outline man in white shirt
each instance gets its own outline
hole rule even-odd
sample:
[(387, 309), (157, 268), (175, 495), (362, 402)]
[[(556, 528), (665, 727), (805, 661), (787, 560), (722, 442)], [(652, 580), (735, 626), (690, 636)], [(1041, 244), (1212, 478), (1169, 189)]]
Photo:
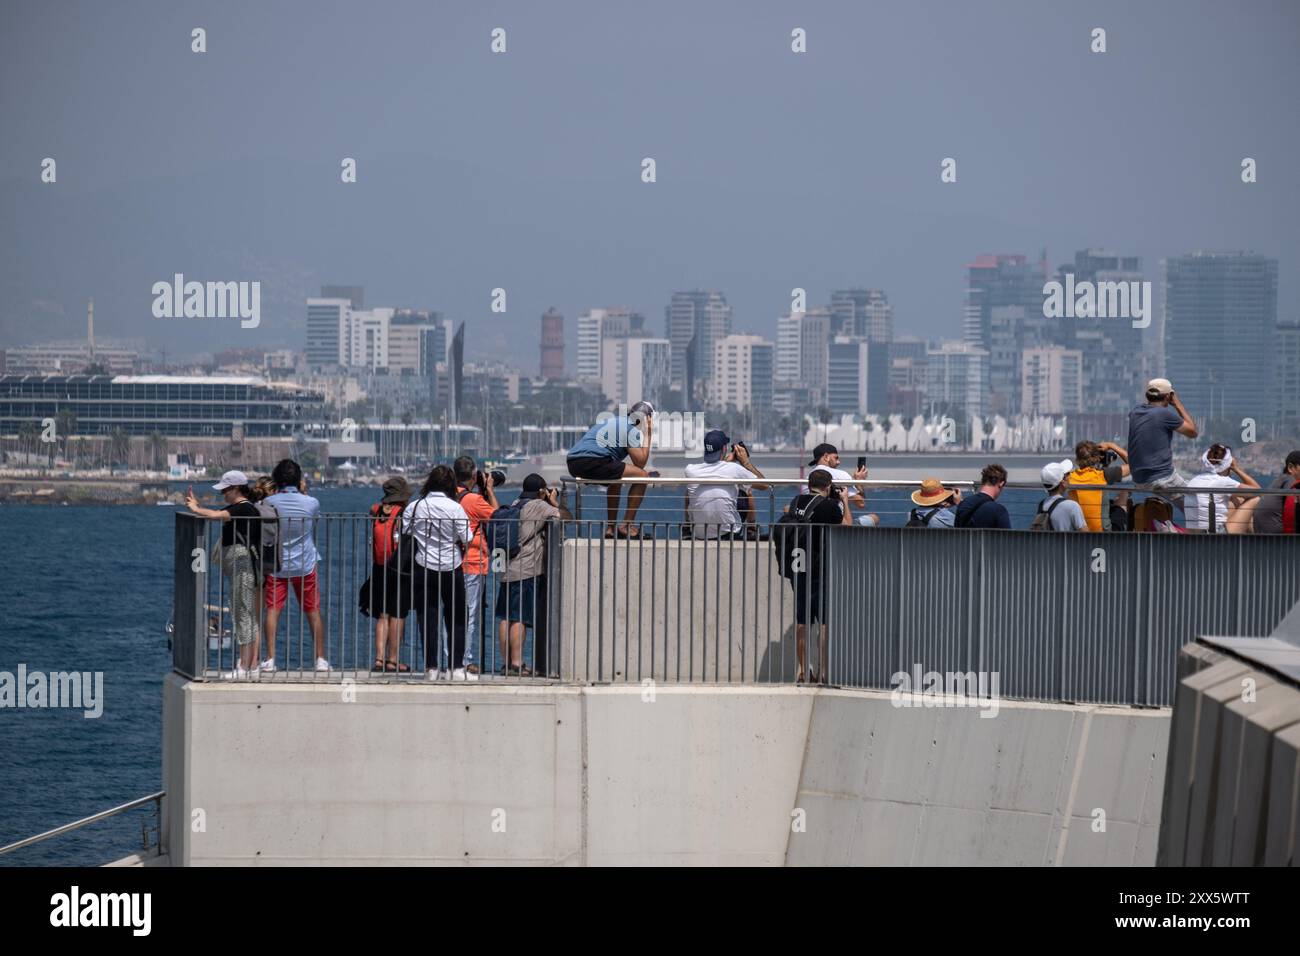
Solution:
[[(1202, 456), (1202, 472), (1187, 482), (1187, 488), (1231, 490), (1240, 487), (1259, 488), (1258, 482), (1240, 468), (1234, 460), (1230, 450), (1222, 444), (1214, 444)], [(1256, 497), (1241, 496), (1235, 500), (1228, 494), (1213, 494), (1215, 532), (1241, 533), (1250, 529), (1251, 516), (1260, 499)], [(1190, 530), (1206, 531), (1210, 528), (1209, 516), (1211, 494), (1196, 494), (1184, 496), (1186, 527)]]
[[(839, 468), (840, 458), (837, 447), (826, 442), (815, 447), (810, 463), (811, 471), (824, 470), (830, 473), (833, 481), (865, 480), (868, 476), (868, 470), (864, 465), (851, 474)], [(859, 485), (850, 492), (848, 488), (842, 488), (843, 493), (848, 494), (851, 505), (856, 508), (865, 508), (866, 504), (865, 496)], [(856, 523), (863, 526), (878, 526), (880, 518), (876, 513), (857, 515)], [(804, 494), (810, 493), (809, 487), (806, 483), (802, 490)]]
[[(744, 537), (745, 522), (736, 504), (740, 490), (749, 491), (751, 484), (691, 484), (686, 487), (686, 507), (688, 519), (694, 522), (692, 531), (694, 539)], [(728, 436), (722, 430), (712, 430), (705, 435), (703, 462), (691, 462), (683, 469), (687, 479), (735, 479), (739, 482), (747, 482), (751, 479), (764, 477), (749, 459), (748, 452), (743, 444), (732, 445)], [(753, 484), (752, 488), (765, 489), (766, 484)]]

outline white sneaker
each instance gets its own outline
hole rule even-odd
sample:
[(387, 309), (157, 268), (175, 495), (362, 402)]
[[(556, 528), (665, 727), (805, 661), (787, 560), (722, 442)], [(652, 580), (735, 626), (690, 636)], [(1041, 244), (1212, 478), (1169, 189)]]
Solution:
[(469, 671), (466, 668), (465, 673), (465, 680), (472, 682), (479, 680), (479, 675), (477, 672)]
[(323, 657), (317, 657), (315, 664), (315, 670), (318, 672), (327, 672), (331, 670), (329, 662)]
[(254, 672), (246, 669), (238, 664), (233, 671), (223, 672), (222, 679), (231, 680), (242, 680), (249, 679)]
[(436, 669), (431, 669), (426, 671), (425, 679), (429, 682), (437, 682), (441, 676), (441, 672)]
[(262, 661), (259, 667), (260, 671), (267, 673), (271, 673), (277, 671), (275, 658), (269, 658), (263, 661)]
[(464, 682), (467, 680), (467, 673), (464, 667), (454, 669), (451, 673), (451, 681)]

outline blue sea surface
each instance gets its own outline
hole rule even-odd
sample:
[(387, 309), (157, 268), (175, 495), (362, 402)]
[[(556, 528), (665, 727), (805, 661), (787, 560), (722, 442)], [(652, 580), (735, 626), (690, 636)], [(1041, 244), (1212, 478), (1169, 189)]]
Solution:
[[(0, 505), (0, 670), (14, 674), (22, 663), (29, 672), (103, 672), (103, 716), (89, 720), (77, 709), (0, 709), (0, 845), (21, 839), (161, 789), (161, 681), (172, 665), (165, 627), (172, 613), (172, 552), (176, 508), (149, 506), (77, 506)], [(153, 828), (153, 809), (144, 808), (0, 857), (0, 865), (96, 865), (140, 850), (142, 822)], [(313, 489), (326, 513), (362, 514), (380, 495), (376, 489)], [(902, 491), (871, 492), (868, 510), (880, 512), (886, 526), (902, 526), (910, 504)], [(681, 490), (652, 490), (641, 515), (648, 520), (680, 519)], [(1040, 495), (1008, 490), (1005, 498), (1015, 527), (1027, 527)], [(765, 523), (791, 497), (788, 491), (757, 495), (759, 519)], [(584, 494), (582, 518), (604, 518), (602, 492)], [(503, 504), (515, 496), (517, 487), (502, 493)]]

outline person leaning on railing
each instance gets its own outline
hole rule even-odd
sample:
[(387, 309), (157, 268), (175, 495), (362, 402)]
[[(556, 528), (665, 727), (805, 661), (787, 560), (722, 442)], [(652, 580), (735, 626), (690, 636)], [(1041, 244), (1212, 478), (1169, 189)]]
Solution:
[(411, 593), (424, 646), (426, 681), (438, 681), (442, 675), (439, 664), (440, 641), (437, 623), (440, 615), (450, 640), (450, 680), (467, 681), (463, 663), (466, 629), (466, 597), (462, 555), (472, 541), (469, 519), (461, 505), (455, 501), (456, 485), (453, 470), (444, 465), (437, 465), (431, 470), (418, 495), (403, 511), (402, 531), (415, 545), (411, 570)]
[[(520, 499), (526, 501), (519, 512), (518, 551), (508, 558), (507, 566), (499, 584), (495, 609), (498, 620), (498, 639), (502, 658), (506, 663), (507, 673), (527, 677), (535, 674), (552, 677), (549, 663), (545, 617), (547, 535), (555, 528), (555, 519), (572, 520), (572, 516), (559, 499), (557, 490), (549, 488), (541, 475), (531, 473), (523, 481)], [(528, 627), (534, 628), (534, 660), (531, 668), (523, 663), (523, 643)]]
[(229, 678), (245, 678), (254, 670), (260, 639), (260, 615), (258, 605), (258, 566), (261, 554), (261, 523), (258, 511), (251, 499), (253, 492), (247, 476), (242, 471), (232, 470), (224, 473), (213, 489), (222, 493), (227, 506), (219, 510), (200, 507), (191, 487), (187, 492), (186, 505), (191, 512), (201, 517), (222, 522), (220, 560), (223, 573), (230, 584), (231, 615), (235, 642), (239, 649), (239, 658), (233, 671), (222, 675)]
[[(1255, 508), (1253, 519), (1254, 533), (1300, 533), (1300, 516), (1297, 512), (1300, 501), (1296, 496), (1266, 495)], [(1293, 450), (1286, 457), (1281, 474), (1268, 484), (1268, 489), (1285, 490), (1300, 489), (1300, 450)]]

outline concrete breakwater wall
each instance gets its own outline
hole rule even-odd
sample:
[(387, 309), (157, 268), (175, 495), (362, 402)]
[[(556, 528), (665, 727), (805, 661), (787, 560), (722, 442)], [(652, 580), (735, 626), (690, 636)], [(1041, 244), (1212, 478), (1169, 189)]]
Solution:
[(163, 499), (179, 504), (184, 498), (178, 493), (172, 492), (166, 482), (147, 482), (105, 479), (52, 479), (0, 479), (0, 503), (21, 504), (66, 504), (93, 505), (116, 504), (150, 504)]
[(857, 864), (1149, 865), (1154, 862), (1169, 720), (1168, 710), (1002, 701), (994, 720), (975, 707), (899, 707), (888, 693), (773, 686), (664, 685), (638, 686), (347, 683), (285, 684), (194, 683), (172, 674), (164, 683), (164, 848), (173, 864), (542, 864), (546, 865), (699, 864), (794, 865)]

